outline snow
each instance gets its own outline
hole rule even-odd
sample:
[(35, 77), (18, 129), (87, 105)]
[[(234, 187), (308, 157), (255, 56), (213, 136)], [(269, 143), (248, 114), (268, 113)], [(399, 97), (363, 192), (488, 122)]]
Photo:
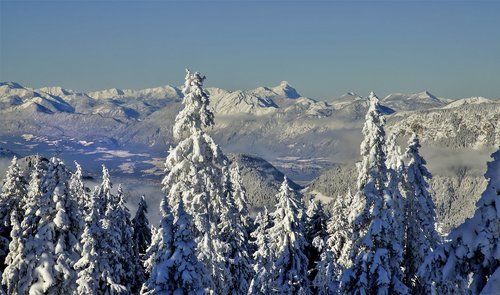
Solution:
[(495, 103), (496, 102), (492, 100), (487, 98), (481, 97), (472, 97), (468, 98), (465, 98), (457, 100), (454, 101), (450, 103), (443, 107), (443, 109), (448, 109), (457, 108), (465, 105), (474, 104), (476, 104)]

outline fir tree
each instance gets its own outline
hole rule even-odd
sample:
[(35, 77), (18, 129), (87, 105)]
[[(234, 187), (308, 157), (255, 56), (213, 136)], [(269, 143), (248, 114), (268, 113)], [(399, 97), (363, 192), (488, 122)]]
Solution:
[(266, 207), (263, 212), (259, 212), (255, 219), (255, 229), (251, 234), (256, 250), (253, 254), (253, 258), (254, 262), (253, 267), (254, 270), (253, 277), (250, 284), (248, 294), (269, 294), (272, 292), (271, 279), (271, 259), (272, 261), (271, 251), (269, 247), (269, 236), (268, 232), (272, 225), (272, 221)]
[(321, 202), (318, 202), (311, 198), (306, 212), (306, 219), (305, 236), (308, 243), (305, 249), (305, 253), (309, 260), (308, 267), (308, 278), (312, 281), (317, 274), (316, 265), (320, 259), (321, 250), (323, 249), (326, 236), (326, 222), (328, 218), (323, 209)]
[(54, 235), (55, 259), (54, 268), (56, 275), (56, 283), (49, 293), (58, 294), (67, 294), (76, 290), (76, 278), (77, 274), (74, 269), (74, 265), (80, 257), (80, 245), (79, 240), (84, 228), (81, 212), (78, 205), (77, 198), (71, 194), (69, 180), (71, 175), (62, 161), (56, 158), (52, 158), (49, 166), (55, 170), (53, 175), (54, 189), (51, 197), (54, 203), (55, 209), (54, 215), (48, 218), (48, 230), (54, 230)]
[(32, 261), (33, 253), (27, 252), (25, 242), (24, 244), (25, 237), (19, 222), (20, 217), (17, 209), (13, 210), (11, 216), (11, 224), (12, 228), (11, 235), (11, 241), (9, 244), (9, 253), (6, 260), (7, 266), (2, 276), (2, 283), (6, 288), (6, 294), (27, 294), (33, 281), (34, 264)]
[(275, 212), (272, 215), (274, 225), (269, 230), (269, 247), (272, 254), (271, 267), (270, 287), (276, 292), (283, 294), (310, 294), (310, 285), (307, 276), (307, 272), (308, 260), (304, 252), (307, 244), (304, 233), (305, 229), (304, 225), (305, 213), (304, 203), (300, 196), (289, 187), (288, 181), (286, 177), (276, 197), (278, 201)]
[(365, 137), (361, 145), (361, 152), (362, 160), (358, 167), (359, 172), (358, 181), (358, 192), (355, 197), (352, 205), (356, 216), (352, 224), (352, 236), (353, 246), (351, 250), (352, 266), (343, 273), (341, 283), (341, 292), (347, 294), (404, 294), (408, 292), (408, 288), (402, 283), (401, 265), (403, 248), (396, 237), (394, 214), (394, 198), (386, 188), (387, 174), (385, 144), (384, 118), (381, 113), (378, 99), (372, 91), (370, 95), (370, 106), (367, 113), (363, 133)]
[(110, 180), (109, 170), (102, 164), (102, 181), (100, 185), (95, 187), (93, 194), (94, 194), (94, 202), (98, 202), (94, 206), (97, 206), (97, 210), (99, 215), (99, 220), (103, 220), (108, 204), (113, 197), (111, 191), (112, 187), (111, 178)]
[[(128, 212), (122, 212), (122, 208), (119, 199), (111, 193), (112, 184), (109, 175), (108, 169), (103, 164), (103, 170), (102, 183), (94, 191), (90, 216), (91, 220), (87, 219), (85, 229), (81, 238), (83, 246), (81, 258), (74, 267), (79, 270), (77, 283), (79, 294), (119, 294), (126, 294), (130, 293), (130, 286), (134, 283), (134, 279), (129, 268), (126, 266), (124, 260), (129, 258), (130, 253), (127, 248), (133, 246), (130, 222), (125, 220)], [(125, 229), (128, 234), (126, 246), (118, 245), (119, 243), (123, 243), (123, 233), (120, 229)], [(135, 260), (127, 260), (127, 265), (134, 265)]]
[(105, 262), (102, 258), (102, 250), (101, 242), (105, 236), (100, 223), (101, 215), (99, 212), (99, 203), (97, 194), (91, 195), (89, 213), (85, 219), (85, 226), (84, 231), (81, 237), (82, 250), (81, 257), (74, 266), (78, 270), (77, 281), (77, 294), (83, 295), (98, 294), (103, 294), (107, 289), (107, 283), (102, 274), (101, 270), (106, 267)]
[(79, 163), (75, 162), (76, 168), (75, 172), (71, 175), (70, 186), (71, 195), (77, 200), (78, 205), (81, 210), (82, 214), (86, 214), (90, 211), (91, 203), (90, 197), (87, 193), (83, 182), (82, 175), (82, 168)]
[(121, 285), (129, 292), (137, 292), (143, 282), (143, 274), (136, 246), (133, 239), (133, 233), (132, 224), (130, 218), (130, 214), (125, 204), (123, 191), (120, 184), (117, 191), (117, 195), (110, 195), (107, 204), (107, 208), (104, 216), (103, 225), (106, 235), (104, 254), (110, 266), (109, 276), (116, 285)]
[(340, 276), (345, 269), (351, 266), (351, 261), (349, 257), (352, 243), (351, 239), (351, 234), (348, 219), (348, 205), (352, 200), (352, 195), (350, 189), (345, 197), (338, 196), (333, 203), (330, 219), (326, 222), (326, 233), (325, 242), (321, 250), (320, 259), (316, 266), (317, 273), (313, 280), (313, 285), (319, 294), (330, 294), (337, 293), (339, 286)]
[(149, 221), (147, 217), (148, 207), (144, 196), (141, 196), (135, 216), (132, 220), (133, 230), (133, 239), (137, 247), (137, 250), (142, 261), (144, 261), (144, 257), (147, 249), (151, 244), (152, 233), (149, 225)]
[(225, 200), (223, 170), (228, 164), (228, 160), (210, 136), (202, 129), (213, 125), (213, 115), (208, 108), (208, 96), (202, 87), (204, 78), (197, 73), (188, 72), (183, 90), (184, 96), (183, 103), (185, 108), (177, 115), (173, 132), (176, 139), (180, 141), (178, 145), (170, 151), (166, 161), (166, 175), (162, 182), (164, 190), (168, 195), (170, 207), (176, 207), (181, 198), (186, 206), (185, 210), (193, 218), (192, 229), (197, 245), (198, 256), (212, 276), (213, 288), (216, 293), (222, 293), (227, 286), (230, 274), (224, 254), (229, 245), (221, 239), (218, 227), (222, 214), (228, 210)]
[(38, 201), (41, 196), (41, 189), (44, 173), (39, 161), (36, 161), (31, 176), (27, 195), (20, 210), (24, 212), (24, 219), (20, 217), (19, 209), (14, 209), (10, 217), (12, 226), (11, 237), (11, 241), (9, 244), (9, 253), (6, 258), (6, 268), (2, 276), (2, 284), (6, 286), (8, 294), (23, 294), (27, 293), (33, 281), (33, 274), (35, 262), (34, 245), (33, 241), (37, 224), (37, 218), (36, 214), (38, 207)]
[(173, 221), (174, 219), (166, 197), (162, 199), (161, 208), (162, 219), (158, 228), (153, 230), (152, 243), (146, 252), (144, 264), (148, 278), (142, 287), (141, 294), (168, 294), (167, 292), (173, 288), (169, 279), (168, 275), (170, 267), (169, 260), (173, 252)]
[(413, 293), (420, 293), (424, 292), (425, 282), (419, 281), (417, 276), (418, 268), (423, 264), (424, 260), (436, 247), (439, 243), (439, 237), (435, 227), (436, 221), (435, 206), (432, 198), (428, 190), (429, 186), (426, 179), (433, 178), (425, 166), (426, 162), (419, 154), (420, 143), (416, 133), (409, 139), (409, 145), (405, 155), (409, 158), (408, 166), (403, 184), (406, 198), (405, 214), (406, 222), (406, 232), (405, 236), (406, 244), (403, 258), (405, 262), (405, 284), (410, 287)]
[(205, 272), (203, 264), (198, 261), (196, 253), (196, 246), (191, 233), (191, 218), (184, 209), (182, 200), (181, 200), (174, 209), (176, 217), (174, 221), (174, 232), (172, 244), (172, 254), (167, 264), (170, 268), (168, 277), (172, 285), (172, 294), (176, 295), (187, 294), (204, 294), (207, 283), (205, 277)]
[(498, 278), (498, 270), (500, 266), (500, 209), (499, 199), (500, 193), (500, 150), (492, 155), (493, 161), (489, 162), (485, 177), (490, 180), (485, 190), (476, 204), (476, 210), (473, 217), (451, 231), (443, 245), (439, 245), (435, 251), (427, 257), (419, 272), (420, 281), (427, 283), (427, 294), (481, 294), (490, 279)]
[(14, 156), (10, 165), (7, 170), (5, 179), (2, 188), (0, 196), (0, 274), (5, 268), (5, 259), (9, 251), (10, 233), (12, 228), (10, 223), (11, 221), (11, 213), (23, 204), (19, 204), (26, 194), (22, 173), (17, 162), (17, 157)]
[[(225, 193), (225, 197), (223, 201), (226, 205), (221, 211), (220, 220), (218, 226), (221, 240), (225, 243), (225, 248), (223, 251), (223, 258), (221, 262), (225, 264), (223, 269), (229, 272), (224, 276), (229, 279), (224, 285), (218, 288), (221, 293), (226, 294), (247, 294), (252, 274), (252, 270), (247, 241), (248, 241), (249, 235), (246, 228), (242, 223), (238, 206), (235, 203), (235, 194), (234, 185), (232, 181), (234, 179), (229, 173), (227, 166), (223, 171), (225, 183), (223, 189)], [(241, 194), (240, 190), (238, 193)]]
[[(12, 292), (19, 293), (28, 292), (32, 294), (70, 294), (77, 288), (75, 282), (76, 276), (73, 267), (79, 256), (77, 235), (80, 229), (79, 213), (76, 202), (72, 198), (69, 192), (69, 173), (62, 162), (56, 158), (51, 158), (46, 175), (41, 180), (39, 163), (35, 164), (35, 168), (30, 186), (30, 191), (26, 200), (26, 214), (21, 225), (21, 238), (13, 255), (10, 273), (18, 273), (19, 277), (23, 276), (27, 279), (16, 282), (6, 282)], [(14, 263), (15, 256), (24, 258), (24, 262)]]
[(241, 176), (241, 172), (238, 164), (236, 163), (231, 166), (230, 173), (231, 180), (233, 191), (234, 201), (237, 207), (238, 213), (239, 218), (241, 223), (250, 233), (253, 229), (253, 223), (250, 217), (250, 214), (248, 210), (248, 204), (246, 192), (245, 188), (243, 186)]
[(203, 88), (203, 83), (206, 78), (197, 72), (193, 73), (186, 69), (185, 83), (182, 91), (184, 95), (183, 101), (184, 109), (180, 111), (176, 118), (173, 130), (174, 137), (179, 141), (186, 139), (204, 128), (212, 126), (214, 123), (214, 116), (212, 112), (209, 108), (209, 96)]

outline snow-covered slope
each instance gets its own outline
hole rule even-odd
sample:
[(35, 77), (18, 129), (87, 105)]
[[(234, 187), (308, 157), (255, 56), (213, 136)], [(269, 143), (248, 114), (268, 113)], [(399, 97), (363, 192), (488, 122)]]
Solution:
[(496, 147), (500, 146), (500, 101), (495, 101), (490, 103), (476, 104), (465, 104), (452, 108), (435, 109), (409, 113), (400, 113), (393, 116), (390, 126), (393, 130), (397, 130), (400, 134), (404, 135), (414, 131), (418, 133), (424, 143), (442, 147), (455, 148), (461, 148), (463, 147), (470, 148)]
[(60, 112), (73, 112), (74, 108), (62, 98), (42, 92), (37, 92), (29, 88), (26, 88), (17, 83), (11, 82), (0, 83), (0, 112), (41, 112), (50, 114)]
[[(351, 92), (334, 100), (318, 101), (304, 97), (288, 83), (283, 82), (274, 87), (261, 87), (251, 90), (230, 91), (218, 88), (209, 88), (211, 106), (214, 110), (216, 126), (208, 131), (226, 153), (247, 153), (257, 157), (240, 156), (236, 158), (243, 170), (243, 180), (256, 197), (252, 206), (273, 205), (273, 200), (263, 196), (274, 196), (283, 175), (268, 167), (264, 159), (289, 176), (302, 183), (312, 180), (333, 166), (333, 173), (324, 175), (310, 185), (310, 189), (333, 196), (344, 192), (353, 180), (354, 167), (344, 169), (339, 163), (354, 163), (359, 158), (359, 146), (362, 138), (361, 129), (367, 106), (366, 98)], [(168, 147), (175, 143), (172, 136), (172, 124), (181, 106), (182, 95), (179, 88), (167, 86), (138, 90), (126, 90), (112, 89), (89, 93), (83, 93), (59, 87), (47, 87), (34, 90), (12, 82), (0, 83), (0, 146), (25, 155), (32, 150), (48, 156), (61, 152), (81, 155), (82, 160), (98, 163), (104, 161), (113, 168), (114, 163), (130, 165), (135, 173), (144, 176), (155, 177), (147, 163), (162, 163), (160, 156), (164, 156)], [(472, 150), (472, 157), (484, 149), (491, 150), (500, 147), (500, 102), (481, 98), (462, 99), (452, 102), (424, 92), (412, 95), (390, 95), (381, 102), (390, 106), (385, 108), (389, 131), (397, 131), (404, 136), (412, 130), (419, 132), (424, 148), (440, 150), (440, 154), (429, 160), (447, 168), (436, 172), (432, 185), (433, 193), (443, 199), (438, 204), (438, 212), (445, 228), (456, 225), (461, 218), (468, 214), (470, 195), (476, 196), (483, 180), (475, 174), (460, 178), (458, 173), (444, 174), (450, 165), (441, 165), (440, 161), (453, 164), (457, 157), (442, 157), (457, 149)], [(471, 161), (463, 167), (482, 166), (482, 161)], [(121, 158), (128, 152), (139, 156)], [(272, 175), (271, 179), (261, 177), (264, 172)], [(114, 167), (116, 173), (120, 167)]]
[(419, 93), (413, 94), (403, 94), (399, 93), (391, 94), (382, 99), (381, 103), (397, 111), (409, 111), (422, 110), (432, 108), (440, 107), (444, 106), (447, 102), (447, 100), (438, 98), (429, 92), (428, 91), (424, 91)]
[[(226, 152), (251, 153), (264, 157), (288, 173), (305, 176), (302, 181), (316, 177), (333, 162), (348, 162), (356, 160), (358, 156), (357, 148), (361, 140), (361, 128), (367, 105), (366, 98), (351, 92), (339, 98), (327, 101), (318, 101), (302, 96), (287, 81), (273, 87), (261, 87), (251, 90), (230, 91), (218, 88), (209, 88), (211, 106), (215, 114), (216, 125), (209, 131)], [(180, 108), (182, 96), (179, 88), (167, 86), (138, 90), (111, 89), (88, 93), (82, 93), (60, 87), (48, 87), (34, 90), (15, 83), (0, 83), (0, 136), (20, 136), (27, 134), (46, 137), (50, 140), (66, 137), (103, 144), (108, 143), (124, 148), (140, 147), (162, 152), (173, 143), (171, 128), (175, 117)], [(444, 107), (446, 101), (427, 92), (411, 95), (390, 95), (382, 101), (395, 108), (384, 107), (389, 129), (400, 131), (403, 135), (412, 130), (419, 132), (425, 146), (445, 148), (465, 147), (470, 148), (494, 147), (499, 145), (499, 101), (469, 100), (466, 104), (458, 102)], [(410, 105), (420, 110), (400, 111)]]
[(493, 103), (495, 103), (495, 101), (482, 97), (471, 97), (469, 98), (465, 98), (457, 100), (454, 101), (450, 103), (443, 107), (443, 109), (448, 109), (460, 107), (465, 105), (474, 104)]

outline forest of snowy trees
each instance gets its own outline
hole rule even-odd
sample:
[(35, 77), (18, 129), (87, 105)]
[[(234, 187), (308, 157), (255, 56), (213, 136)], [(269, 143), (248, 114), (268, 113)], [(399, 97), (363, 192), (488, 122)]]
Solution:
[(385, 135), (385, 121), (377, 96), (371, 92), (363, 131), (364, 139), (361, 145), (361, 160), (358, 164), (357, 189), (337, 198), (329, 205), (310, 200), (305, 201), (300, 192), (293, 190), (285, 176), (279, 192), (275, 197), (277, 205), (251, 216), (247, 204), (247, 194), (242, 184), (238, 165), (233, 166), (206, 130), (214, 124), (214, 116), (209, 107), (209, 97), (203, 87), (204, 76), (188, 71), (183, 90), (183, 109), (177, 116), (173, 130), (177, 145), (168, 152), (162, 184), (164, 194), (159, 225), (150, 225), (147, 216), (148, 206), (143, 196), (134, 217), (128, 211), (121, 186), (115, 194), (108, 170), (103, 166), (101, 183), (92, 190), (84, 185), (81, 165), (71, 172), (59, 158), (34, 162), (26, 178), (14, 157), (5, 177), (0, 198), (0, 294), (331, 294), (499, 294), (500, 267), (500, 150), (493, 154), (485, 176), (489, 181), (487, 188), (479, 198), (474, 216), (443, 237), (436, 230), (435, 210), (428, 183), (432, 176), (419, 152), (421, 146), (417, 134), (412, 135), (403, 153), (394, 134)]

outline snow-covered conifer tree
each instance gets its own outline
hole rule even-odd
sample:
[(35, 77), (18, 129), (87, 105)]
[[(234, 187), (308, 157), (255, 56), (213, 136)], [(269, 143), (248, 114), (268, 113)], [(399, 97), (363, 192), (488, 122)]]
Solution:
[(319, 294), (332, 294), (337, 292), (339, 287), (340, 276), (345, 269), (351, 266), (350, 251), (352, 245), (350, 228), (348, 220), (348, 213), (349, 209), (347, 204), (351, 202), (353, 198), (350, 189), (346, 196), (337, 196), (332, 206), (331, 216), (326, 225), (326, 232), (325, 243), (322, 248), (320, 259), (316, 266), (317, 273), (313, 280), (313, 285)]
[(0, 274), (4, 269), (5, 265), (4, 264), (5, 259), (9, 251), (9, 246), (11, 227), (11, 223), (10, 225), (12, 211), (21, 206), (20, 203), (26, 194), (22, 173), (17, 162), (17, 157), (14, 156), (10, 165), (7, 170), (5, 179), (2, 187), (2, 191), (0, 195)]
[(134, 231), (134, 240), (136, 244), (141, 259), (143, 258), (146, 252), (147, 248), (151, 245), (151, 241), (152, 235), (147, 216), (148, 211), (148, 207), (144, 196), (141, 196), (135, 216), (132, 220), (133, 227)]
[(123, 286), (129, 292), (136, 293), (142, 284), (144, 275), (143, 274), (136, 246), (134, 242), (132, 223), (130, 219), (130, 214), (125, 204), (124, 195), (121, 185), (117, 189), (117, 195), (109, 195), (103, 222), (103, 226), (106, 236), (104, 253), (103, 254), (107, 260), (110, 266), (108, 275), (114, 284)]
[(352, 240), (353, 246), (351, 250), (352, 266), (343, 273), (340, 287), (343, 294), (404, 294), (408, 292), (408, 288), (402, 283), (402, 274), (401, 269), (403, 248), (395, 236), (394, 208), (390, 205), (394, 203), (394, 198), (386, 188), (387, 176), (384, 119), (380, 110), (379, 100), (373, 92), (369, 96), (370, 104), (363, 129), (364, 139), (361, 145), (361, 153), (362, 159), (358, 166), (359, 173), (358, 178), (358, 192), (354, 197), (352, 205), (355, 218), (352, 221)]
[(172, 282), (169, 281), (167, 276), (171, 266), (169, 262), (173, 252), (173, 222), (174, 218), (168, 203), (168, 199), (166, 197), (162, 199), (161, 208), (162, 219), (158, 228), (153, 230), (152, 243), (146, 252), (144, 264), (148, 278), (142, 287), (141, 294), (166, 294), (168, 291), (173, 289)]
[(435, 206), (432, 198), (428, 190), (429, 186), (426, 179), (430, 179), (432, 176), (425, 166), (426, 162), (419, 153), (420, 144), (417, 135), (413, 134), (409, 141), (409, 145), (407, 150), (406, 155), (409, 160), (408, 165), (403, 183), (403, 188), (406, 196), (405, 209), (405, 217), (406, 231), (405, 235), (406, 243), (403, 257), (404, 261), (405, 283), (415, 294), (424, 292), (424, 287), (425, 283), (418, 280), (417, 273), (419, 268), (422, 264), (427, 256), (436, 248), (440, 241), (439, 236), (436, 230), (436, 221)]
[[(332, 207), (331, 217), (327, 223), (327, 238), (326, 245), (332, 252), (336, 267), (337, 275), (345, 269), (351, 266), (350, 253), (352, 245), (351, 235), (352, 235), (348, 217), (350, 210), (349, 206), (353, 198), (351, 191), (349, 189), (346, 196), (338, 196), (335, 200)], [(338, 275), (337, 279), (341, 279)]]
[(272, 292), (271, 279), (271, 266), (272, 254), (269, 245), (269, 236), (268, 231), (272, 224), (271, 218), (266, 207), (264, 211), (258, 213), (255, 219), (255, 229), (251, 234), (256, 250), (253, 254), (254, 263), (253, 265), (254, 273), (249, 288), (248, 294), (269, 294)]
[(101, 243), (105, 236), (100, 223), (101, 214), (99, 212), (99, 203), (97, 194), (92, 194), (90, 200), (90, 206), (88, 214), (85, 219), (85, 226), (84, 231), (81, 237), (82, 250), (81, 257), (74, 266), (77, 271), (78, 269), (77, 282), (77, 295), (103, 294), (107, 289), (107, 284), (106, 280), (102, 275), (102, 269), (107, 267), (106, 262), (102, 256), (102, 247)]
[(223, 294), (247, 294), (252, 274), (252, 266), (251, 264), (248, 243), (249, 234), (246, 228), (241, 221), (239, 209), (235, 202), (235, 195), (234, 185), (228, 167), (224, 167), (223, 171), (224, 177), (224, 187), (223, 185), (224, 197), (222, 200), (226, 206), (219, 205), (221, 213), (219, 217), (218, 229), (221, 240), (224, 244), (220, 252), (224, 255), (220, 261), (225, 265), (220, 269), (228, 271), (225, 277), (229, 280), (216, 289)]
[(430, 255), (426, 259), (419, 271), (420, 280), (427, 283), (426, 294), (480, 294), (487, 284), (489, 279), (498, 280), (498, 274), (500, 266), (500, 189), (500, 149), (492, 155), (493, 161), (489, 162), (485, 177), (490, 180), (485, 190), (476, 204), (476, 209), (474, 216), (450, 232), (445, 243), (441, 245)]
[(71, 194), (77, 201), (79, 207), (83, 214), (87, 214), (91, 206), (91, 198), (87, 193), (83, 182), (82, 175), (82, 168), (79, 163), (75, 161), (76, 169), (74, 173), (72, 174), (70, 182), (70, 188)]
[(111, 192), (112, 185), (107, 168), (103, 164), (103, 173), (101, 186), (96, 187), (92, 196), (91, 219), (87, 219), (85, 229), (82, 235), (82, 258), (76, 263), (75, 268), (79, 270), (77, 283), (79, 294), (95, 294), (96, 290), (98, 294), (129, 294), (135, 281), (135, 266), (138, 261), (134, 259), (134, 247), (130, 218), (130, 214), (126, 210), (121, 196), (114, 196)]
[(305, 219), (305, 206), (301, 197), (289, 187), (288, 181), (286, 177), (276, 197), (278, 201), (275, 212), (272, 215), (274, 225), (269, 230), (269, 247), (272, 254), (270, 287), (276, 292), (283, 294), (311, 294), (310, 285), (307, 276), (307, 272), (308, 260), (304, 252), (307, 244), (304, 233), (305, 229), (304, 221)]
[[(16, 293), (27, 292), (31, 294), (69, 294), (76, 290), (76, 274), (72, 267), (79, 258), (77, 236), (81, 228), (80, 216), (76, 202), (69, 193), (69, 172), (61, 161), (56, 158), (52, 158), (49, 163), (47, 172), (40, 183), (40, 168), (36, 166), (30, 185), (30, 189), (26, 201), (26, 214), (21, 225), (21, 240), (22, 246), (17, 248), (23, 251), (17, 254), (26, 260), (20, 264), (12, 263), (12, 273), (18, 272), (19, 276), (25, 276), (25, 281), (14, 282), (8, 288)], [(6, 282), (7, 286), (13, 282)], [(30, 265), (27, 270), (26, 264)]]
[[(167, 264), (170, 266), (168, 277), (172, 285), (172, 294), (205, 294), (205, 288), (207, 285), (207, 281), (205, 277), (205, 270), (203, 264), (198, 261), (196, 253), (196, 245), (191, 233), (191, 218), (184, 209), (182, 200), (181, 200), (174, 209), (176, 217), (174, 221), (174, 234), (172, 244), (172, 254)], [(233, 282), (226, 282), (230, 284)]]
[(102, 164), (102, 181), (100, 185), (95, 187), (93, 194), (95, 194), (94, 199), (95, 204), (97, 207), (99, 216), (100, 216), (99, 220), (103, 219), (107, 208), (107, 205), (113, 197), (111, 191), (112, 187), (111, 178), (110, 180), (109, 170)]
[(330, 248), (324, 246), (320, 254), (320, 258), (316, 265), (316, 273), (312, 281), (313, 290), (315, 291), (314, 294), (323, 295), (332, 294), (336, 294), (338, 289), (338, 276), (334, 258), (333, 254)]
[(320, 259), (320, 254), (325, 242), (326, 234), (326, 224), (328, 217), (325, 212), (321, 203), (311, 198), (308, 205), (306, 213), (306, 217), (305, 236), (308, 243), (305, 249), (305, 253), (309, 260), (308, 267), (308, 278), (312, 281), (317, 274), (316, 265)]
[(34, 263), (27, 257), (28, 253), (25, 249), (24, 236), (21, 226), (19, 222), (20, 217), (17, 209), (14, 209), (11, 213), (11, 224), (12, 228), (11, 233), (11, 240), (9, 244), (9, 248), (10, 252), (7, 256), (6, 261), (7, 266), (2, 276), (2, 285), (6, 287), (6, 294), (26, 294), (33, 280), (32, 276)]
[(166, 160), (166, 175), (162, 182), (164, 190), (167, 194), (170, 207), (176, 207), (181, 198), (186, 205), (185, 210), (193, 219), (192, 229), (197, 245), (198, 257), (204, 264), (211, 275), (215, 293), (220, 293), (218, 289), (227, 284), (229, 271), (225, 268), (226, 262), (223, 254), (227, 245), (220, 237), (218, 227), (222, 213), (228, 210), (225, 200), (223, 170), (228, 164), (228, 160), (210, 136), (202, 129), (213, 125), (213, 115), (208, 108), (208, 96), (202, 87), (204, 77), (197, 73), (188, 72), (183, 90), (184, 96), (183, 102), (184, 108), (178, 115), (173, 129), (174, 137), (181, 142), (175, 147), (171, 149)]
[(184, 109), (180, 111), (176, 118), (173, 130), (174, 137), (179, 141), (186, 139), (206, 127), (211, 127), (214, 123), (214, 116), (212, 112), (209, 108), (209, 96), (203, 88), (203, 82), (206, 78), (197, 72), (193, 73), (186, 69), (187, 73), (185, 79), (185, 83), (182, 91), (184, 95), (183, 101)]
[[(31, 176), (27, 195), (24, 200), (22, 208), (16, 209), (12, 211), (11, 218), (12, 229), (11, 234), (11, 241), (9, 244), (9, 253), (6, 258), (6, 268), (2, 276), (2, 284), (6, 286), (8, 294), (24, 294), (28, 292), (33, 280), (33, 272), (35, 263), (34, 246), (33, 240), (37, 224), (37, 218), (36, 213), (38, 209), (38, 201), (41, 195), (41, 188), (44, 172), (39, 161), (36, 161)], [(24, 220), (20, 215), (19, 211), (24, 211)]]
[(57, 158), (52, 158), (49, 165), (49, 173), (52, 166), (55, 171), (53, 176), (54, 188), (51, 196), (55, 207), (55, 214), (49, 217), (47, 225), (49, 230), (54, 230), (54, 257), (55, 261), (54, 266), (56, 277), (56, 282), (49, 293), (66, 294), (76, 291), (76, 278), (77, 274), (74, 269), (74, 265), (80, 257), (80, 245), (79, 240), (84, 228), (84, 224), (79, 206), (77, 198), (71, 194), (69, 182), (70, 178), (70, 174), (62, 161)]
[(231, 165), (230, 174), (233, 191), (234, 201), (236, 205), (238, 210), (238, 214), (242, 224), (250, 233), (253, 229), (253, 223), (250, 216), (248, 209), (248, 204), (245, 187), (243, 187), (239, 165), (236, 163)]

